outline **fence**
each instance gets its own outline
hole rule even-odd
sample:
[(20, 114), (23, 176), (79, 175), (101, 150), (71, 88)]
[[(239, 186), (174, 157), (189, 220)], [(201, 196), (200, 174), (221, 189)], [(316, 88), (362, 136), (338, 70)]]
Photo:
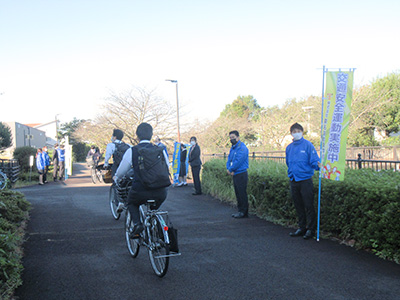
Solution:
[(0, 170), (6, 174), (8, 178), (11, 182), (13, 185), (18, 179), (20, 171), (20, 167), (18, 161), (13, 159), (10, 160), (6, 159), (0, 159)]
[[(346, 159), (346, 163), (347, 167), (354, 169), (368, 168), (376, 170), (388, 170), (392, 169), (395, 170), (400, 171), (400, 161), (396, 160), (380, 160), (362, 159), (362, 155), (360, 152), (357, 159)], [(254, 160), (257, 159), (264, 159), (273, 160), (281, 163), (285, 163), (285, 156), (271, 155), (260, 155), (260, 152), (250, 152), (248, 157)], [(202, 161), (205, 162), (213, 158), (222, 158), (227, 159), (227, 154), (226, 152), (222, 154), (202, 154)], [(283, 154), (286, 153), (282, 150)]]

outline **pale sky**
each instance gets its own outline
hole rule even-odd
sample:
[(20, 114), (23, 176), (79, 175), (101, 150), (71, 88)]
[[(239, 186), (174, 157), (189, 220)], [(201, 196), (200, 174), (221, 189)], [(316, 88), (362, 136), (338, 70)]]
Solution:
[(338, 0), (334, 1), (262, 0), (233, 1), (217, 0), (188, 1), (132, 0), (64, 0), (0, 0), (0, 121), (16, 121), (22, 123), (42, 123), (54, 120), (56, 114), (62, 122), (69, 122), (75, 117), (82, 119), (93, 118), (110, 91), (125, 91), (134, 86), (157, 90), (158, 95), (175, 105), (175, 85), (164, 79), (174, 79), (179, 81), (179, 99), (187, 118), (214, 120), (225, 107), (240, 95), (253, 95), (261, 106), (281, 105), (288, 99), (322, 94), (322, 68), (355, 68), (355, 86), (370, 83), (373, 79), (400, 70), (400, 1)]

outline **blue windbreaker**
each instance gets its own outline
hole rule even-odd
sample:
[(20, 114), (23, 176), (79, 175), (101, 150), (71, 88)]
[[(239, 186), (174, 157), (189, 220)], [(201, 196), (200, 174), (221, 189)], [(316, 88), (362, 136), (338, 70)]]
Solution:
[(44, 170), (45, 168), (45, 162), (44, 158), (43, 153), (38, 153), (36, 159), (36, 165), (38, 170)]
[(319, 170), (318, 164), (319, 160), (319, 157), (314, 147), (311, 142), (303, 138), (293, 142), (287, 146), (286, 151), (286, 163), (288, 167), (288, 176), (291, 180), (300, 181), (310, 179), (314, 174), (314, 170)]
[(65, 149), (61, 149), (59, 148), (57, 149), (58, 153), (58, 158), (60, 162), (63, 161), (65, 161)]
[(50, 158), (47, 152), (42, 152), (42, 154), (44, 158), (45, 166), (50, 166)]
[(235, 173), (233, 174), (239, 174), (247, 171), (247, 170), (249, 166), (249, 153), (248, 149), (244, 143), (239, 140), (236, 144), (231, 147), (228, 158), (226, 166), (228, 171), (233, 172)]

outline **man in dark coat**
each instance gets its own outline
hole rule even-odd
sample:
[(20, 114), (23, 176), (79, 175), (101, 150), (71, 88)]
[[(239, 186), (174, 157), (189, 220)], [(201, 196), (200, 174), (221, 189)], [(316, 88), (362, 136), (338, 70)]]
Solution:
[(200, 158), (201, 152), (199, 145), (197, 143), (197, 138), (193, 136), (190, 140), (191, 146), (190, 150), (189, 151), (189, 163), (191, 167), (195, 191), (192, 195), (200, 195), (202, 194), (200, 178), (200, 172), (202, 163)]

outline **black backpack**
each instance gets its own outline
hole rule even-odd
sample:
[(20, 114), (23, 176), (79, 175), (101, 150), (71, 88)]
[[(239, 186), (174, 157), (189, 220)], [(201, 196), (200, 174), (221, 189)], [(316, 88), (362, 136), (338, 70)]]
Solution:
[(120, 164), (122, 160), (123, 156), (126, 151), (126, 150), (130, 148), (130, 146), (123, 142), (119, 143), (114, 143), (116, 148), (113, 154), (113, 168), (117, 168)]
[[(164, 157), (163, 148), (150, 144), (143, 146), (138, 146), (132, 147), (132, 160), (133, 164), (137, 164), (135, 167), (135, 177), (142, 183), (145, 188), (150, 189), (156, 189), (163, 188), (167, 187), (171, 185), (170, 179), (169, 168)], [(137, 157), (137, 160), (134, 158)]]

